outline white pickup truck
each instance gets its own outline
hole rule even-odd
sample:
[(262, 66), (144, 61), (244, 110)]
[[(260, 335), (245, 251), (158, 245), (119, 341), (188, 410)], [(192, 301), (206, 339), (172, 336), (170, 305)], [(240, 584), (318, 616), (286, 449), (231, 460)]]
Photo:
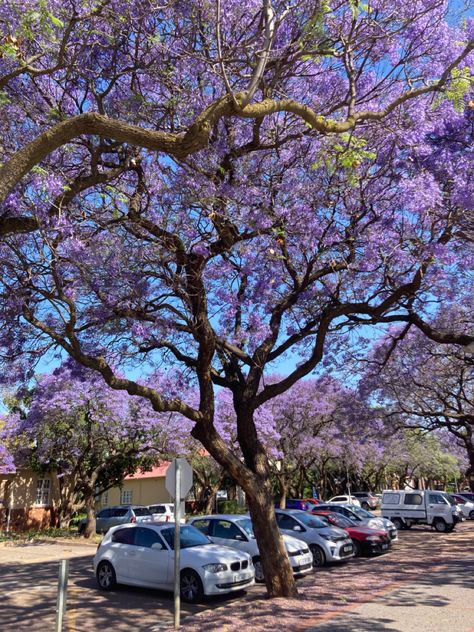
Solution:
[(434, 490), (385, 490), (382, 496), (381, 513), (383, 517), (391, 520), (398, 529), (408, 529), (414, 524), (424, 524), (431, 525), (437, 532), (448, 532), (453, 530), (457, 522), (461, 521), (462, 517), (455, 503), (451, 501), (446, 493)]

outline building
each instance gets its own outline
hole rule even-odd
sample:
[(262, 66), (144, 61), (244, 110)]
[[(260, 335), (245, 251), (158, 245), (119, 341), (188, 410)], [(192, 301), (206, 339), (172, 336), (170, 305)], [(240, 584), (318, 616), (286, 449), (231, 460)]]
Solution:
[(101, 495), (97, 508), (124, 504), (147, 505), (173, 502), (165, 486), (166, 471), (170, 463), (164, 461), (161, 465), (153, 467), (150, 471), (139, 471), (133, 474), (125, 477), (121, 486), (112, 488)]
[(13, 473), (0, 475), (0, 530), (19, 530), (50, 527), (55, 522), (54, 508), (59, 501), (59, 488), (58, 479), (55, 473), (39, 474), (29, 469), (20, 469)]

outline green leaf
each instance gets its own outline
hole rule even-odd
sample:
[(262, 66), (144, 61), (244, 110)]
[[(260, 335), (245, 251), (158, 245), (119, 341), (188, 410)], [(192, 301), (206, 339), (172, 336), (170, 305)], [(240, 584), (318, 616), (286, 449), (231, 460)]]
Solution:
[(48, 13), (49, 18), (53, 25), (59, 28), (64, 28), (64, 22), (55, 16), (51, 13)]

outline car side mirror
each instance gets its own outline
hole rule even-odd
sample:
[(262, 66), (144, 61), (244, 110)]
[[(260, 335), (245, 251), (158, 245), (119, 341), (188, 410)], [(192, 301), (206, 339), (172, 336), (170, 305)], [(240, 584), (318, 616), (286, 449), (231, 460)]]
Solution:
[(164, 548), (162, 544), (158, 542), (156, 542), (151, 545), (151, 549), (158, 550), (163, 550), (163, 548)]
[(235, 536), (235, 540), (241, 541), (245, 542), (249, 540), (243, 535), (241, 534), (236, 534)]
[(302, 532), (303, 530), (303, 529), (300, 525), (296, 525), (293, 527), (293, 531)]

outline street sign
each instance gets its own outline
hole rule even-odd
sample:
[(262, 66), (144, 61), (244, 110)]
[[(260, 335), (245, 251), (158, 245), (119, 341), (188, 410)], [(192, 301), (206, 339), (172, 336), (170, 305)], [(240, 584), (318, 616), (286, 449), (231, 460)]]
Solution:
[(188, 462), (183, 458), (177, 458), (171, 463), (166, 472), (165, 486), (170, 495), (174, 498), (174, 512), (175, 520), (174, 531), (174, 584), (174, 629), (178, 631), (180, 624), (180, 539), (181, 502), (185, 497), (191, 488), (193, 477), (192, 469)]
[(189, 463), (184, 458), (174, 459), (169, 466), (166, 472), (165, 486), (171, 497), (176, 500), (175, 492), (176, 480), (176, 462), (179, 461), (180, 476), (179, 499), (183, 500), (191, 489), (193, 482), (193, 470)]

